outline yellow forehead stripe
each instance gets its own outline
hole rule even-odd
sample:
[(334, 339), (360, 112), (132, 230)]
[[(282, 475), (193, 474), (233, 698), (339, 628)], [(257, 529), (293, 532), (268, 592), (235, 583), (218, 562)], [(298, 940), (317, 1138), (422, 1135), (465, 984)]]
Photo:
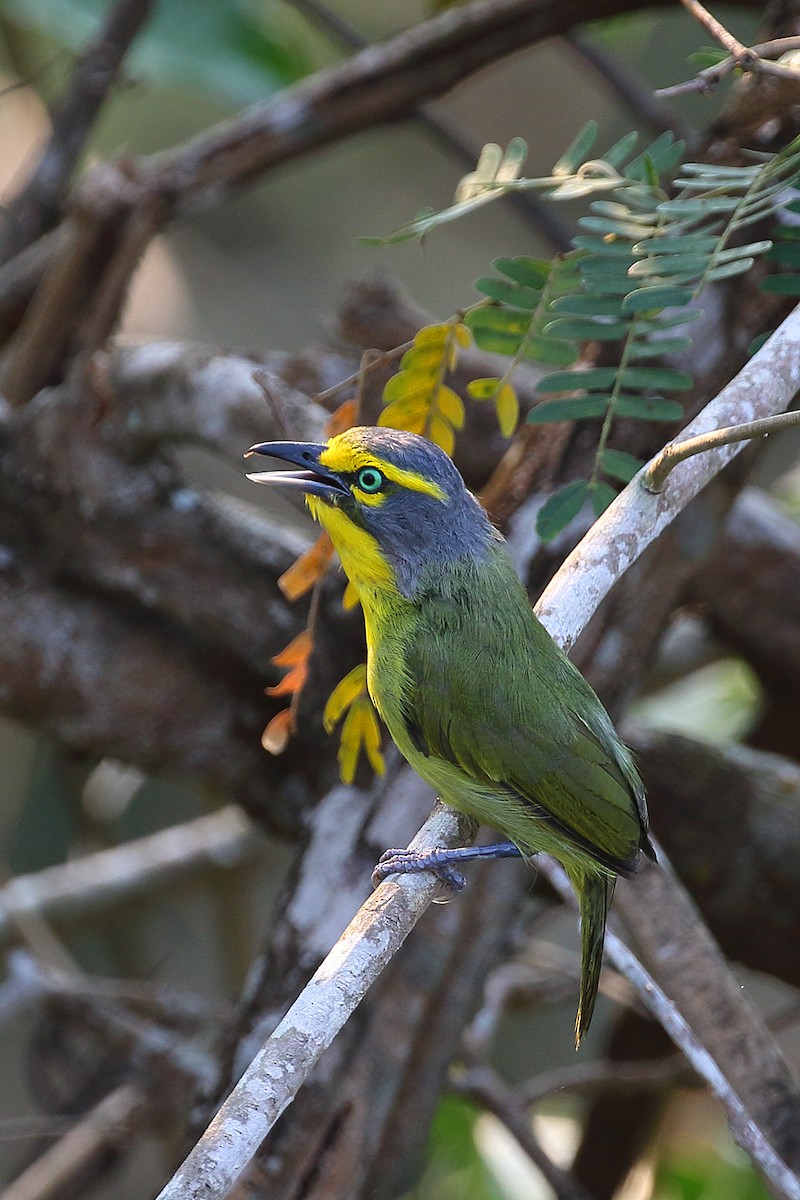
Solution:
[(389, 480), (399, 486), (428, 495), (443, 503), (448, 503), (447, 494), (437, 484), (418, 473), (400, 468), (376, 456), (362, 447), (334, 438), (325, 450), (319, 456), (320, 465), (336, 473), (345, 474), (355, 473), (364, 467), (373, 467), (378, 470)]

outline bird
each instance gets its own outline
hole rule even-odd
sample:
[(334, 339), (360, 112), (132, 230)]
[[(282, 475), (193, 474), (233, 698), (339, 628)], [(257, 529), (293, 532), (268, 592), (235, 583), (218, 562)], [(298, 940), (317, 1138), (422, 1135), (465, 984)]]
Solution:
[(367, 649), (367, 687), (373, 703), (401, 754), (447, 805), (498, 831), (507, 841), (491, 847), (439, 849), (426, 856), (388, 851), (377, 868), (379, 878), (400, 870), (439, 869), (446, 880), (462, 882), (447, 865), (466, 858), (519, 853), (527, 859), (543, 851), (561, 863), (577, 896), (581, 927), (581, 974), (575, 1032), (578, 1047), (589, 1026), (597, 997), (607, 918), (617, 877), (634, 874), (641, 852), (654, 861), (644, 788), (633, 759), (597, 695), (537, 619), (502, 538), (444, 450), (420, 435), (385, 427), (350, 427), (322, 444), (282, 441), (257, 444), (246, 453), (270, 456), (299, 469), (251, 473), (251, 481), (301, 491), (312, 516), (328, 532), (363, 610)]

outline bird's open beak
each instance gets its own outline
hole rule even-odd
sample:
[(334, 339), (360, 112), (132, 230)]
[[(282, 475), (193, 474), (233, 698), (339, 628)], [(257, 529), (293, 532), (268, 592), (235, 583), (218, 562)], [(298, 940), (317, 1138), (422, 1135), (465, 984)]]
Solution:
[(335, 496), (349, 495), (349, 488), (334, 474), (319, 464), (319, 457), (327, 447), (323, 444), (284, 442), (279, 441), (254, 445), (245, 454), (245, 458), (255, 454), (269, 456), (300, 466), (301, 470), (251, 473), (246, 477), (257, 483), (289, 487), (330, 500)]

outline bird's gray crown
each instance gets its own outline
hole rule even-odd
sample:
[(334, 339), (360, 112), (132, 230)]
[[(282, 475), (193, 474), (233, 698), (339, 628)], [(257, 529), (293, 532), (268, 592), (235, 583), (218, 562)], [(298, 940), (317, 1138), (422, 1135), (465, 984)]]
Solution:
[(376, 506), (357, 504), (353, 518), (377, 540), (394, 571), (400, 591), (409, 598), (435, 583), (437, 568), (462, 560), (466, 562), (484, 559), (490, 547), (500, 537), (490, 524), (483, 508), (466, 487), (458, 470), (445, 452), (427, 439), (412, 433), (379, 427), (360, 427), (348, 431), (344, 436), (350, 444), (404, 471), (411, 472), (436, 485), (444, 494), (444, 500), (406, 486), (388, 484), (383, 502)]

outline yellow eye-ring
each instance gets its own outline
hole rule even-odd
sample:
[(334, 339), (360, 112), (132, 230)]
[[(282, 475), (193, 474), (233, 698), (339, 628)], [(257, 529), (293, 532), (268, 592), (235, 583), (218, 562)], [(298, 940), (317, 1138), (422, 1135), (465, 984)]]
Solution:
[(357, 475), (357, 486), (364, 492), (368, 494), (374, 494), (381, 490), (385, 482), (384, 476), (378, 469), (371, 467), (365, 467), (360, 469)]

